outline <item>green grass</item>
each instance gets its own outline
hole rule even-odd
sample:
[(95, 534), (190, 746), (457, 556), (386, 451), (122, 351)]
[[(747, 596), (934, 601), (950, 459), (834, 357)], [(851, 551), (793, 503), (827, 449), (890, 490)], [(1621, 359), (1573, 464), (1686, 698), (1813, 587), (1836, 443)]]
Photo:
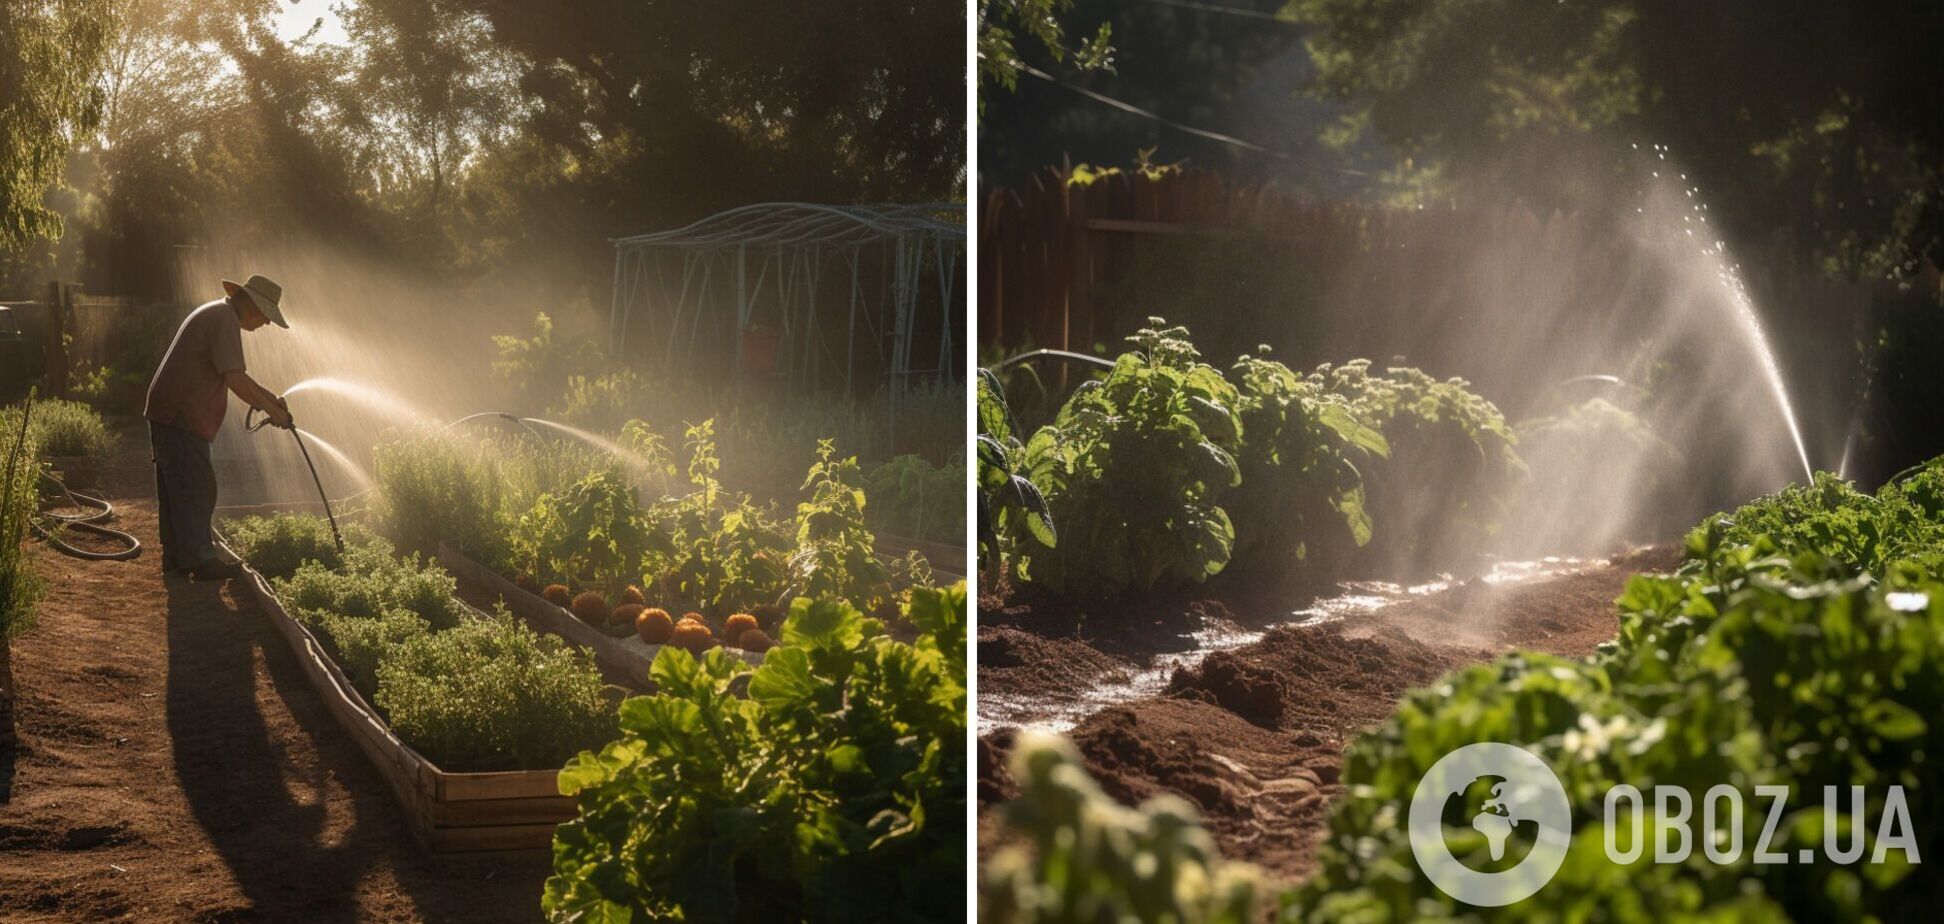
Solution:
[(16, 408), (0, 413), (0, 637), (13, 637), (30, 626), (43, 581), (31, 571), (28, 551), (24, 544), (28, 530), (28, 519), (37, 507), (36, 461), (30, 435)]

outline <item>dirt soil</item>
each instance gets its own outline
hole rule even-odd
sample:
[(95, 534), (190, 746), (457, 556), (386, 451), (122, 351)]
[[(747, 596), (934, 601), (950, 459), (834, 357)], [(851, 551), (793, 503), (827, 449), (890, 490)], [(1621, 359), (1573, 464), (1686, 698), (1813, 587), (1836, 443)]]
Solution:
[[(1128, 805), (1167, 791), (1195, 803), (1225, 856), (1255, 863), (1280, 885), (1296, 884), (1313, 872), (1329, 805), (1344, 789), (1339, 781), (1343, 748), (1359, 731), (1387, 718), (1405, 691), (1426, 685), (1450, 670), (1519, 647), (1575, 657), (1589, 655), (1618, 629), (1613, 603), (1631, 574), (1674, 567), (1678, 549), (1658, 547), (1625, 555), (1578, 573), (1502, 585), (1471, 581), (1334, 622), (1272, 628), (1257, 642), (1211, 654), (1195, 667), (1175, 670), (1162, 694), (1099, 709), (1068, 732), (1105, 791)], [(1180, 646), (1167, 640), (1183, 625), (1218, 620), (1258, 626), (1296, 608), (1253, 592), (1246, 601), (1174, 603), (1178, 618), (1141, 613), (1133, 642), (1121, 641), (1110, 657), (1085, 639), (1087, 619), (1049, 609), (1041, 620), (1031, 607), (992, 596), (981, 601), (979, 695), (1008, 698), (1054, 694), (1071, 698), (1077, 687), (1108, 675), (1088, 665), (1133, 663)], [(1018, 793), (1004, 765), (1017, 733), (1009, 727), (982, 736), (977, 759), (981, 857), (1007, 842), (998, 807)], [(1004, 639), (1008, 662), (995, 671), (985, 664), (988, 638)], [(989, 606), (1003, 629), (984, 626)]]
[(117, 526), (143, 540), (145, 553), (131, 562), (86, 562), (42, 549), (35, 565), (51, 582), (36, 626), (12, 643), (19, 745), (0, 752), (0, 920), (21, 921), (535, 921), (548, 861), (545, 851), (433, 857), (416, 847), (386, 786), (325, 710), (283, 639), (230, 582), (197, 582), (161, 575), (146, 432), (124, 421), (100, 476), (102, 491), (117, 508)]

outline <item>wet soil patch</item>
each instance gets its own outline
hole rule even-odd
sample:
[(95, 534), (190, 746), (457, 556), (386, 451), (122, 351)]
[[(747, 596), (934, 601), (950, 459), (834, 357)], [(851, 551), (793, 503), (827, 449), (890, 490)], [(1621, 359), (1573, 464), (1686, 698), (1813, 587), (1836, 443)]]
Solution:
[[(1529, 648), (1569, 657), (1586, 657), (1618, 630), (1613, 602), (1633, 572), (1665, 570), (1679, 563), (1678, 549), (1661, 547), (1619, 556), (1578, 572), (1509, 583), (1462, 581), (1360, 616), (1271, 628), (1255, 641), (1208, 655), (1199, 664), (1175, 669), (1160, 693), (1098, 708), (1067, 732), (1106, 792), (1129, 805), (1166, 793), (1194, 804), (1225, 855), (1259, 865), (1278, 885), (1297, 883), (1313, 871), (1330, 803), (1339, 794), (1342, 751), (1361, 731), (1387, 718), (1405, 692), (1466, 664), (1486, 661), (1511, 648)], [(1006, 634), (981, 628), (979, 697), (1029, 698), (1026, 653), (1044, 651), (1085, 663), (1075, 644), (1102, 654), (1113, 648), (1127, 663), (1146, 664), (1160, 635), (1137, 623), (1131, 642), (1104, 643), (1110, 624), (997, 594), (982, 600), (982, 621), (991, 603)], [(982, 734), (976, 762), (982, 858), (1010, 839), (998, 824), (1000, 804), (1017, 793), (1005, 765), (1018, 735), (1010, 728)], [(1213, 615), (1233, 627), (1259, 626), (1287, 619), (1294, 608), (1288, 595), (1252, 594), (1248, 602), (1179, 601), (1169, 604), (1185, 624)], [(1063, 642), (1057, 650), (1010, 637), (1013, 632)], [(985, 663), (987, 631), (993, 632), (995, 667)], [(1176, 630), (1192, 645), (1196, 628)]]

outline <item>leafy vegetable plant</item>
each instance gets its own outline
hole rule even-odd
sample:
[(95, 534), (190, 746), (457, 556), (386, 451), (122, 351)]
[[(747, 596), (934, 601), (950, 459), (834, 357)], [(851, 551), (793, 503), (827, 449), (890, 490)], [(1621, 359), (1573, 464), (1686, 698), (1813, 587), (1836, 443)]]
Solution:
[(1019, 546), (1026, 543), (1052, 548), (1058, 542), (1047, 499), (1025, 471), (1025, 448), (998, 377), (989, 369), (980, 368), (976, 399), (978, 431), (976, 441), (978, 521), (977, 525), (981, 575), (997, 574), (1000, 562), (1022, 551)]
[(1181, 924), (1250, 924), (1260, 919), (1255, 911), (1260, 875), (1250, 865), (1224, 861), (1188, 802), (1172, 795), (1157, 796), (1139, 808), (1124, 807), (1100, 790), (1069, 743), (1059, 737), (1030, 731), (1021, 735), (1012, 758), (1013, 776), (1020, 781), (1021, 797), (1005, 808), (1005, 822), (1031, 845), (1007, 847), (983, 867), (978, 913), (981, 924), (1090, 924), (1097, 921), (1169, 921)]
[[(965, 590), (963, 584), (947, 590), (915, 589), (904, 613), (920, 632), (910, 645), (887, 638), (881, 625), (841, 601), (797, 599), (762, 667), (754, 669), (716, 648), (700, 659), (671, 645), (663, 649), (651, 668), (659, 692), (620, 705), (621, 738), (576, 758), (561, 772), (561, 791), (578, 797), (581, 817), (559, 827), (542, 907), (554, 921), (693, 920), (949, 920), (962, 916), (965, 902)], [(730, 692), (746, 676), (748, 699)]]
[(1236, 407), (1247, 437), (1238, 456), (1242, 479), (1228, 506), (1235, 511), (1236, 558), (1274, 569), (1288, 569), (1307, 558), (1312, 538), (1324, 520), (1341, 521), (1345, 534), (1358, 548), (1370, 542), (1374, 526), (1366, 507), (1362, 471), (1370, 460), (1388, 458), (1389, 445), (1382, 433), (1362, 419), (1350, 401), (1268, 358), (1266, 345), (1257, 355), (1240, 357), (1230, 372), (1241, 394)]
[(725, 490), (716, 477), (719, 467), (712, 420), (689, 426), (685, 443), (690, 455), (687, 474), (696, 491), (680, 498), (666, 499), (652, 506), (648, 514), (654, 533), (665, 538), (648, 557), (646, 581), (715, 614), (724, 614), (756, 604), (775, 602), (784, 589), (790, 542), (786, 529), (770, 512), (751, 503), (746, 496)]
[(811, 495), (797, 506), (796, 551), (789, 561), (793, 592), (814, 598), (839, 598), (872, 610), (891, 599), (891, 575), (886, 565), (875, 556), (875, 539), (865, 522), (866, 495), (860, 486), (861, 474), (855, 457), (836, 458), (833, 440), (821, 441), (817, 461), (810, 469), (802, 488)]
[(666, 538), (654, 530), (636, 500), (634, 490), (618, 470), (610, 468), (591, 473), (561, 491), (542, 494), (521, 518), (513, 543), (515, 560), (523, 570), (542, 581), (591, 582), (616, 593), (635, 580), (646, 552), (666, 542)]
[[(1407, 697), (1396, 714), (1350, 749), (1343, 776), (1350, 793), (1334, 812), (1319, 874), (1293, 897), (1291, 919), (1356, 921), (1464, 916), (1521, 920), (1540, 899), (1491, 910), (1458, 906), (1413, 871), (1408, 836), (1398, 812), (1432, 762), (1459, 745), (1488, 740), (1520, 744), (1546, 760), (1565, 786), (1574, 812), (1574, 842), (1567, 862), (1542, 893), (1545, 910), (1561, 919), (1896, 920), (1923, 914), (1936, 903), (1935, 885), (1910, 861), (1944, 848), (1944, 834), (1931, 820), (1944, 808), (1944, 772), (1926, 757), (1944, 745), (1944, 674), (1944, 585), (1936, 570), (1944, 460), (1871, 497), (1827, 476), (1709, 520), (1690, 534), (1687, 560), (1675, 574), (1635, 576), (1620, 599), (1619, 635), (1584, 663), (1521, 652), (1456, 674)], [(1789, 856), (1788, 865), (1756, 865), (1752, 853), (1767, 824), (1768, 804), (1752, 804), (1741, 820), (1741, 850), (1733, 861), (1679, 864), (1611, 862), (1604, 849), (1604, 795), (1620, 783), (1678, 785), (1698, 794), (1728, 782), (1753, 799), (1756, 786), (1786, 786), (1792, 793), (1768, 850)], [(1823, 848), (1827, 818), (1842, 832), (1897, 836), (1886, 800), (1892, 785), (1901, 787), (1909, 847), (1884, 851), (1881, 863), (1839, 863)], [(1451, 844), (1460, 852), (1484, 850), (1484, 838), (1459, 831)], [(1867, 793), (1860, 807), (1847, 797), (1852, 785)]]
[(1379, 527), (1367, 556), (1385, 559), (1395, 568), (1412, 573), (1444, 564), (1434, 557), (1439, 549), (1472, 547), (1499, 531), (1505, 497), (1526, 468), (1516, 452), (1517, 436), (1497, 406), (1471, 390), (1469, 382), (1456, 378), (1438, 380), (1416, 368), (1394, 367), (1376, 373), (1366, 359), (1336, 365), (1324, 364), (1306, 376), (1310, 386), (1343, 399), (1358, 420), (1382, 433), (1391, 452), (1365, 472), (1368, 514)]
[(1202, 363), (1185, 330), (1151, 317), (1150, 327), (1129, 338), (1136, 349), (1120, 356), (1106, 377), (1081, 385), (1052, 422), (1025, 442), (1019, 468), (1045, 496), (1052, 520), (1062, 526), (1057, 546), (1034, 548), (1020, 557), (1020, 570), (1029, 580), (1055, 593), (1107, 597), (1151, 590), (1159, 585), (1199, 582), (1221, 571), (1231, 557), (1236, 532), (1219, 496), (1242, 479), (1235, 456), (1244, 435), (1236, 410), (1241, 396), (1218, 369)]

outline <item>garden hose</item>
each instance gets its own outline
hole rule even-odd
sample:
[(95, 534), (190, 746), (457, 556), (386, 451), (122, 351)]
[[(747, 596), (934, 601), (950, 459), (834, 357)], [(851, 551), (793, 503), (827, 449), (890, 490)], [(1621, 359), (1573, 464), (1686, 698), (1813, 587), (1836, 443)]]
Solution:
[(434, 432), (442, 434), (460, 425), (476, 419), (487, 418), (495, 418), (518, 424), (537, 440), (544, 437), (528, 423), (526, 419), (508, 412), (485, 411), (472, 414), (456, 419), (442, 426)]
[(1040, 357), (1052, 357), (1091, 363), (1110, 369), (1115, 365), (1115, 361), (1105, 358), (1071, 351), (1045, 348), (1022, 353), (1008, 358), (996, 364), (994, 368), (1001, 369)]
[[(341, 533), (332, 508), (330, 500), (321, 483), (321, 479), (310, 456), (306, 445), (302, 438), (302, 432), (293, 425), (284, 428), (291, 433), (299, 448), (309, 470), (321, 499), (333, 536), (335, 547), (340, 555), (344, 554), (345, 548)], [(259, 409), (253, 407), (246, 413), (245, 426), (247, 432), (255, 432), (270, 424), (271, 420), (267, 417), (261, 421), (254, 420)]]
[[(130, 560), (139, 556), (142, 548), (140, 541), (130, 533), (99, 525), (113, 515), (114, 507), (104, 499), (76, 492), (43, 468), (39, 473), (41, 478), (55, 485), (74, 508), (93, 508), (94, 512), (81, 514), (62, 514), (43, 511), (29, 522), (33, 530), (50, 545), (64, 554), (90, 561)], [(110, 552), (100, 552), (77, 548), (65, 542), (59, 535), (66, 529), (73, 529), (110, 538), (128, 544), (126, 549)], [(55, 521), (57, 525), (52, 530), (43, 524), (42, 519)]]

